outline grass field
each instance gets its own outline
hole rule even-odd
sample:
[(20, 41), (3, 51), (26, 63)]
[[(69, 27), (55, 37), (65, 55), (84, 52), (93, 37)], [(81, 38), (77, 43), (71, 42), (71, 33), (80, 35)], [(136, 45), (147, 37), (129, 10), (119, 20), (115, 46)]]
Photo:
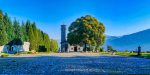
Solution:
[[(115, 55), (126, 56), (133, 57), (137, 57), (137, 53), (125, 52), (116, 52)], [(149, 58), (150, 58), (150, 53), (141, 53), (141, 56), (138, 57)], [(113, 53), (107, 52), (102, 52), (99, 54), (111, 54)]]
[(150, 53), (142, 53), (142, 57), (150, 58)]

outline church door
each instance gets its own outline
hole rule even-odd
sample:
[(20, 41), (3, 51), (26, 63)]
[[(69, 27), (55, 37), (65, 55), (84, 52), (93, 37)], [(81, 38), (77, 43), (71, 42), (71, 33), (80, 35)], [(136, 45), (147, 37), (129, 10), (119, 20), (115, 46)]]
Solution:
[(11, 51), (13, 52), (14, 47), (11, 47)]
[(77, 46), (74, 47), (74, 52), (77, 52)]

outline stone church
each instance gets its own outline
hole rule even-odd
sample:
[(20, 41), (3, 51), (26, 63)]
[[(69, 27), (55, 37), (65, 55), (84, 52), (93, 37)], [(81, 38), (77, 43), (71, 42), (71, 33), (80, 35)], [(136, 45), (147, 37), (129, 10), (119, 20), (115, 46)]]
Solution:
[(28, 42), (23, 42), (23, 44), (15, 44), (15, 43), (11, 45), (7, 44), (6, 45), (0, 46), (0, 54), (2, 52), (12, 54), (19, 52), (28, 52), (29, 50), (30, 43)]
[(59, 51), (64, 52), (82, 52), (83, 51), (83, 47), (81, 47), (78, 45), (71, 45), (67, 42), (66, 37), (66, 25), (61, 25), (61, 50)]

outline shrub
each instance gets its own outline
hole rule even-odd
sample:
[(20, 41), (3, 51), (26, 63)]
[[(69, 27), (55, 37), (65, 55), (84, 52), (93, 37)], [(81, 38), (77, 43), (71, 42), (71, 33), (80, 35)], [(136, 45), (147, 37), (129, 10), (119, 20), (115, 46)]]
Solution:
[(100, 48), (100, 52), (104, 52), (104, 48)]
[(109, 54), (109, 52), (102, 52), (99, 54), (105, 54), (103, 55), (108, 54)]
[(2, 53), (1, 56), (2, 57), (6, 57), (10, 55), (6, 53)]
[(34, 50), (27, 52), (29, 54), (36, 54), (38, 53)]
[(146, 51), (146, 53), (150, 53), (150, 51)]

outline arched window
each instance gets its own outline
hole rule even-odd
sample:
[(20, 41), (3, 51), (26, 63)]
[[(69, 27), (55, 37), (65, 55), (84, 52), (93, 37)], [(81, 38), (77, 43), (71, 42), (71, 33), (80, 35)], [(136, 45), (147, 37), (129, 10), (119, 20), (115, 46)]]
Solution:
[(73, 48), (70, 49), (73, 50)]

